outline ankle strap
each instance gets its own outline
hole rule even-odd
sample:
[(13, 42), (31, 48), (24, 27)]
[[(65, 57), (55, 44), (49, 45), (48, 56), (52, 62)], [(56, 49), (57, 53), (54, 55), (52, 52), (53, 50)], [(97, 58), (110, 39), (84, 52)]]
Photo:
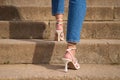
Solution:
[(60, 23), (63, 23), (63, 19), (62, 18), (59, 18), (57, 19), (56, 20), (58, 24)]
[(67, 49), (67, 51), (70, 51), (75, 49), (77, 48), (71, 48)]
[(77, 49), (75, 48), (70, 48), (65, 51), (68, 51), (72, 58), (73, 61), (74, 59), (74, 58), (71, 52), (71, 50)]
[(55, 20), (62, 21), (63, 21), (63, 18), (58, 18)]
[(56, 24), (63, 24), (63, 22), (56, 22)]

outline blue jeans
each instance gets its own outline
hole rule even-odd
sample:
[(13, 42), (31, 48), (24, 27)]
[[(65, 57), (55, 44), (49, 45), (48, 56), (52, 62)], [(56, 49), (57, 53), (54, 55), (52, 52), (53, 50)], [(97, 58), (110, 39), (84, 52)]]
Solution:
[[(78, 43), (80, 40), (80, 33), (82, 29), (82, 25), (84, 20), (84, 18), (86, 14), (86, 0), (69, 0), (69, 8), (68, 15), (67, 30), (67, 37), (66, 38), (67, 42)], [(55, 16), (57, 14), (64, 14), (64, 0), (52, 0), (52, 15)]]

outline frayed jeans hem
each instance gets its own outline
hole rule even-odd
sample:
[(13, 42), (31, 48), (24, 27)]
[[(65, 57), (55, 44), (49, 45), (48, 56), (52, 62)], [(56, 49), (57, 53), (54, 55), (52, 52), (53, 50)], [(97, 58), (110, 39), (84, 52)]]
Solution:
[(57, 14), (64, 14), (64, 12), (62, 11), (57, 11), (56, 13), (52, 13), (52, 16), (55, 16)]
[(81, 41), (79, 40), (67, 40), (68, 43), (79, 43)]

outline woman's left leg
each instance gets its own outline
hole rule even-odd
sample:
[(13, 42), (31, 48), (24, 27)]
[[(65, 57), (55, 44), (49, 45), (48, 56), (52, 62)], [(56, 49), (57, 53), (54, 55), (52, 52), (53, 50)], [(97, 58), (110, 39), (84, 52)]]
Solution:
[(52, 0), (52, 15), (54, 16), (58, 14), (64, 14), (64, 0)]
[(55, 40), (59, 41), (63, 41), (64, 39), (63, 26), (63, 21), (64, 7), (64, 0), (52, 0), (52, 15), (55, 16), (56, 20), (56, 33)]

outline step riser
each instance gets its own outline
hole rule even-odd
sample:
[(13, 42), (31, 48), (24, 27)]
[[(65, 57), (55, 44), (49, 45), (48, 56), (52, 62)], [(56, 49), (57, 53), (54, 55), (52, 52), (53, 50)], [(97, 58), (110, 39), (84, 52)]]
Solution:
[(115, 19), (120, 20), (120, 7), (116, 7), (114, 11), (115, 13)]
[[(55, 28), (55, 21), (45, 22), (29, 22), (31, 21), (27, 22), (10, 22), (4, 21), (6, 22), (0, 22), (0, 38), (3, 39), (8, 38), (13, 39), (11, 38), (18, 39), (31, 39), (29, 38), (37, 39), (35, 38), (40, 39), (45, 39), (54, 40)], [(84, 23), (81, 33), (81, 39), (120, 39), (120, 22), (84, 22)], [(64, 32), (66, 36), (66, 21), (65, 23)]]
[[(51, 14), (51, 8), (49, 7), (18, 7), (10, 6), (6, 7), (8, 6), (2, 6), (4, 7), (0, 7), (0, 20), (43, 20), (41, 21), (46, 20), (55, 20), (55, 19)], [(113, 7), (88, 7), (87, 10), (86, 16), (85, 20), (113, 20), (117, 18), (119, 19), (119, 17), (118, 10), (115, 10), (115, 13)], [(65, 15), (64, 19), (67, 20), (67, 14), (68, 10), (66, 7), (65, 11)], [(116, 13), (116, 15), (113, 14)], [(115, 18), (113, 17), (116, 16)]]
[[(84, 39), (120, 39), (120, 34), (119, 36), (120, 32), (120, 22), (84, 22), (83, 27), (81, 33), (81, 38)], [(55, 27), (55, 22), (53, 21), (50, 22), (50, 27), (54, 29), (51, 29), (54, 31), (51, 31), (51, 35), (50, 39), (53, 39), (55, 37), (53, 36), (55, 32), (55, 28), (54, 25)], [(66, 25), (67, 27), (66, 22), (64, 26), (64, 32), (66, 36)]]
[[(4, 64), (19, 63), (44, 63), (57, 64), (64, 63), (61, 60), (65, 52), (66, 48), (66, 43), (62, 42), (58, 43), (52, 42), (38, 41), (32, 40), (34, 41), (26, 40), (15, 40), (11, 42), (8, 40), (10, 42), (4, 42), (4, 41), (0, 43), (0, 64)], [(76, 55), (80, 63), (93, 63), (106, 64), (110, 63), (111, 64), (115, 63), (120, 64), (120, 46), (120, 42), (114, 41), (116, 42), (112, 42), (108, 40), (102, 40), (104, 41), (97, 40), (93, 40), (92, 42), (89, 40), (81, 40), (81, 41), (77, 46), (78, 50)]]
[(13, 38), (18, 39), (19, 38), (23, 39), (28, 38), (28, 39), (33, 38), (37, 38), (41, 39), (45, 38), (49, 38), (50, 33), (48, 27), (49, 29), (48, 22), (1, 22), (0, 25), (0, 29), (1, 27), (0, 32), (0, 38)]
[(43, 0), (45, 1), (41, 0), (0, 0), (1, 4), (0, 2), (0, 5), (7, 5), (20, 6), (28, 6), (32, 5), (39, 6), (51, 6), (51, 1), (49, 0)]
[[(47, 0), (33, 0), (35, 1), (31, 0), (1, 0), (0, 3), (1, 1), (0, 5), (6, 7), (6, 10), (12, 9), (14, 9), (12, 10), (16, 12), (13, 14), (18, 13), (22, 13), (22, 11), (20, 11), (20, 9), (23, 10), (24, 10), (24, 9), (25, 6), (28, 7), (32, 6), (37, 7), (41, 7), (40, 9), (41, 11), (35, 9), (36, 14), (34, 13), (34, 14), (38, 16), (39, 15), (41, 14), (39, 13), (43, 13), (42, 16), (43, 16), (47, 15), (46, 14), (42, 12), (44, 8), (44, 7), (48, 7), (49, 8), (45, 10), (49, 10), (45, 13), (49, 14), (49, 16), (47, 16), (46, 17), (46, 18), (45, 18), (39, 19), (42, 17), (38, 18), (40, 17), (32, 17), (31, 14), (30, 15), (29, 18), (24, 16), (27, 16), (25, 15), (16, 15), (17, 18), (13, 17), (14, 15), (12, 15), (12, 18), (8, 19), (10, 18), (5, 19), (5, 17), (4, 17), (0, 19), (11, 20), (16, 20), (14, 19), (20, 20), (18, 19), (27, 20), (44, 20), (42, 19), (49, 20), (54, 19), (54, 18), (50, 16), (51, 14), (51, 1)], [(120, 19), (119, 11), (120, 5), (120, 1), (118, 0), (98, 0), (100, 1), (96, 0), (87, 0), (88, 12), (87, 10), (88, 14), (87, 12), (88, 17), (86, 17), (86, 20), (109, 20), (116, 19)], [(66, 8), (68, 5), (68, 0), (65, 0), (65, 2)], [(31, 13), (32, 12), (32, 9), (31, 12), (30, 9), (27, 9), (27, 11), (26, 11), (26, 9), (25, 10), (26, 12), (29, 12)], [(114, 12), (115, 15), (113, 16), (112, 17), (113, 13), (113, 12), (112, 10), (111, 12), (111, 7), (113, 11), (114, 9), (115, 14)], [(22, 7), (24, 8), (19, 8), (17, 10), (17, 6)], [(94, 9), (89, 9), (89, 7), (93, 7), (93, 8)], [(106, 7), (108, 8), (104, 8), (102, 11), (101, 8), (103, 8), (104, 7)], [(97, 8), (96, 10), (94, 7), (97, 7)], [(65, 14), (66, 12), (67, 14), (67, 8), (66, 10)], [(102, 17), (98, 15), (101, 15), (102, 13)], [(67, 17), (64, 18), (67, 20)], [(9, 8), (7, 7), (8, 5), (9, 7)], [(98, 9), (99, 6), (100, 9)], [(64, 15), (66, 16), (68, 14)], [(21, 16), (23, 17), (21, 18), (20, 16)], [(48, 19), (47, 17), (50, 17)], [(107, 14), (104, 13), (106, 12)], [(33, 11), (33, 12), (35, 11), (33, 10)], [(112, 15), (110, 15), (111, 13)]]

